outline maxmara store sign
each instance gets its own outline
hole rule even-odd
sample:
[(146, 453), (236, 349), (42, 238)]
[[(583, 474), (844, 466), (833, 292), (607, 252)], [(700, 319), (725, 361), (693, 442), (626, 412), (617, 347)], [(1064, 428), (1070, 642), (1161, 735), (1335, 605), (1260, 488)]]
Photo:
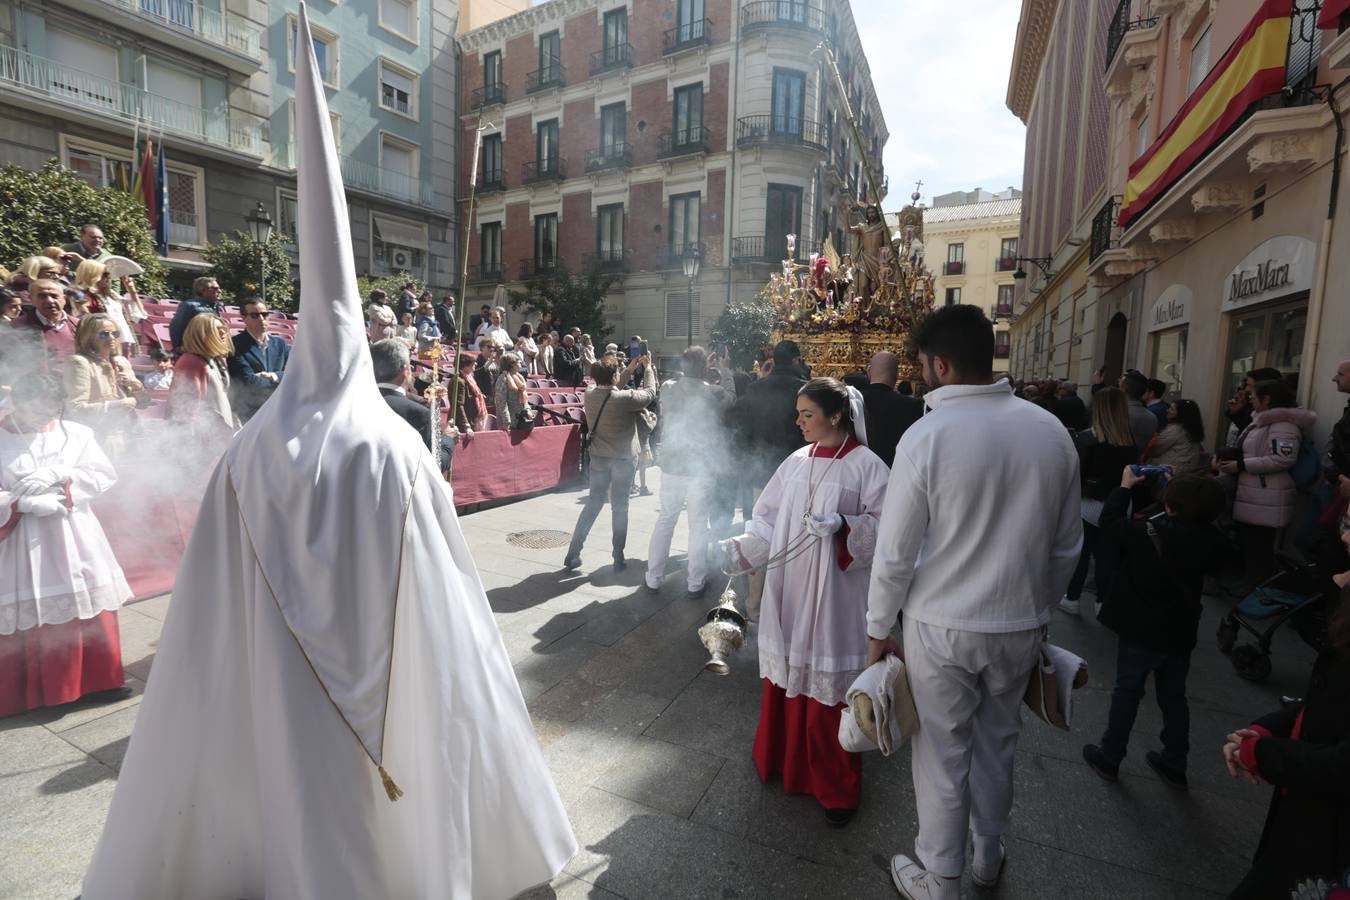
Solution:
[(1316, 247), (1313, 241), (1301, 237), (1285, 235), (1269, 239), (1253, 250), (1229, 275), (1225, 283), (1221, 309), (1225, 312), (1309, 290), (1312, 284)]
[(1185, 325), (1190, 322), (1192, 302), (1192, 291), (1188, 286), (1175, 284), (1166, 289), (1152, 306), (1146, 328), (1150, 333)]

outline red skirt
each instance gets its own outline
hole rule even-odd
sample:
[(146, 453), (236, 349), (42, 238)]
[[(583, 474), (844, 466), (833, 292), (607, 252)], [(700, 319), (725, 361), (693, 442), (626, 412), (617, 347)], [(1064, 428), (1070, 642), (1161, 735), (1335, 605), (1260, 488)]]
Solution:
[(106, 611), (91, 619), (77, 620), (58, 625), (45, 625), (0, 636), (0, 717), (39, 708), (72, 702), (86, 694), (123, 687), (124, 677), (116, 612)]
[(827, 809), (856, 809), (860, 803), (862, 755), (844, 750), (837, 740), (840, 716), (846, 705), (828, 707), (806, 696), (787, 697), (784, 689), (765, 679), (761, 707), (761, 715), (753, 747), (753, 758), (762, 781), (781, 773), (787, 794), (811, 794)]

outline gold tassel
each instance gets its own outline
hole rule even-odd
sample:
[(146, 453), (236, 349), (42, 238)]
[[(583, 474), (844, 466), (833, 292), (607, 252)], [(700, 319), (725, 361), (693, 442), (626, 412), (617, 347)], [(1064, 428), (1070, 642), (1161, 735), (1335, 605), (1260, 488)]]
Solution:
[(396, 801), (405, 794), (392, 779), (382, 765), (377, 767), (384, 788), (388, 798), (391, 802)]

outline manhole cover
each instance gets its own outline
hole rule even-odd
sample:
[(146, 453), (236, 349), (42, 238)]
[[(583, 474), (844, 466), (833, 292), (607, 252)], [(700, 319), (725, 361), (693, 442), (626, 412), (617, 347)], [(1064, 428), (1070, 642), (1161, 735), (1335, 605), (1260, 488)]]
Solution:
[(532, 530), (508, 534), (506, 539), (508, 543), (520, 547), (530, 549), (545, 549), (562, 547), (569, 544), (571, 537), (569, 532), (554, 530)]

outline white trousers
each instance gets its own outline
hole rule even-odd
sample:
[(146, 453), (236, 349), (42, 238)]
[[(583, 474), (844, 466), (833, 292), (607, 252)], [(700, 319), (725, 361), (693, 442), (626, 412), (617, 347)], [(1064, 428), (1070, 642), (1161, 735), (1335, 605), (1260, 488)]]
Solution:
[(649, 546), (646, 581), (651, 588), (659, 587), (665, 572), (676, 525), (682, 508), (687, 505), (688, 521), (688, 590), (700, 590), (707, 580), (706, 550), (709, 537), (708, 518), (714, 483), (712, 477), (680, 475), (662, 472), (659, 511)]
[(1012, 779), (1015, 751), (1021, 727), (1019, 709), (1041, 640), (1041, 629), (997, 634), (980, 633), (930, 626), (905, 616), (903, 623), (904, 658), (920, 723), (919, 733), (912, 739), (912, 770), (919, 824), (915, 853), (925, 868), (942, 877), (958, 878), (964, 870), (967, 829), (980, 836), (998, 836), (1006, 833), (1012, 801)]

